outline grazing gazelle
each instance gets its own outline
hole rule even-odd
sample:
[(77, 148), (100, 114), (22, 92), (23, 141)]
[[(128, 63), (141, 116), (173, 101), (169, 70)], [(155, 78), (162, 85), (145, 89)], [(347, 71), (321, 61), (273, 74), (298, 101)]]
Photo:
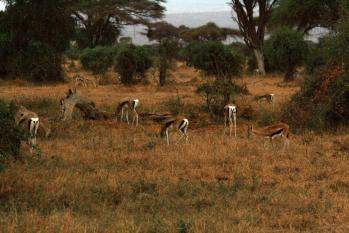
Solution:
[(120, 114), (121, 112), (121, 115), (120, 120), (122, 121), (125, 115), (125, 117), (127, 122), (129, 125), (129, 120), (128, 116), (129, 114), (129, 110), (130, 108), (133, 114), (132, 119), (132, 126), (135, 122), (137, 127), (138, 125), (138, 121), (139, 117), (137, 112), (136, 109), (139, 105), (140, 101), (137, 99), (132, 99), (128, 97), (126, 97), (120, 101), (116, 111), (116, 116)]
[(269, 103), (269, 104), (273, 104), (274, 102), (274, 94), (272, 93), (267, 93), (269, 94), (258, 95), (254, 98), (260, 103), (263, 101), (265, 101)]
[(237, 136), (236, 129), (236, 116), (237, 110), (235, 105), (231, 104), (227, 104), (224, 108), (224, 133), (225, 135), (227, 124), (228, 122), (229, 126), (229, 135), (231, 136), (232, 130), (233, 120), (234, 122), (235, 137)]
[(34, 112), (27, 110), (24, 106), (20, 106), (16, 113), (15, 118), (15, 123), (23, 128), (28, 132), (29, 136), (28, 140), (27, 142), (30, 147), (30, 153), (32, 154), (33, 149), (36, 145), (37, 140), (36, 139), (39, 126), (40, 123), (38, 115)]
[(273, 147), (273, 139), (277, 137), (282, 137), (284, 141), (284, 147), (287, 147), (289, 144), (289, 127), (287, 124), (283, 123), (279, 123), (271, 125), (261, 128), (254, 129), (253, 126), (248, 126), (248, 138), (251, 138), (252, 134), (253, 134), (264, 137), (269, 139)]
[(177, 141), (176, 144), (178, 144), (184, 137), (186, 141), (188, 144), (188, 137), (187, 133), (189, 122), (189, 120), (185, 118), (181, 118), (183, 119), (179, 121), (179, 120), (174, 118), (170, 118), (164, 122), (161, 128), (160, 135), (161, 137), (165, 137), (166, 135), (167, 145), (171, 144), (169, 142), (169, 131), (175, 126), (177, 126), (178, 132), (179, 132), (181, 136), (180, 137)]

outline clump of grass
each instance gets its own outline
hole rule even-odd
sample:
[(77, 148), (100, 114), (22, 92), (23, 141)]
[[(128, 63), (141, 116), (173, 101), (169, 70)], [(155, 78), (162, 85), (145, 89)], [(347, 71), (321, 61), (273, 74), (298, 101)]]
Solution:
[(192, 226), (192, 223), (190, 221), (186, 221), (182, 219), (179, 219), (177, 222), (177, 227), (178, 233), (189, 233), (190, 230)]
[(180, 96), (178, 96), (173, 98), (172, 98), (165, 102), (164, 105), (167, 107), (171, 114), (176, 115), (180, 115), (178, 114), (183, 113), (184, 105), (183, 101)]

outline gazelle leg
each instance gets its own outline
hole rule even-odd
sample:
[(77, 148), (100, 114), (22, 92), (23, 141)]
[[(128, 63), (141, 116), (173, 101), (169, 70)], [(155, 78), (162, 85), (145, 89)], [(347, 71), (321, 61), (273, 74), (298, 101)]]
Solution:
[(138, 126), (139, 117), (137, 112), (135, 110), (136, 118), (136, 126)]
[(224, 136), (226, 134), (226, 130), (227, 124), (226, 113), (224, 116)]
[(124, 109), (122, 107), (121, 114), (120, 121), (122, 121), (124, 116)]
[(129, 121), (128, 110), (126, 112), (126, 119), (129, 126)]
[(183, 138), (184, 136), (185, 138), (185, 133), (184, 133), (181, 131), (179, 131), (181, 135), (179, 139), (177, 140), (176, 144), (178, 144)]
[(236, 115), (234, 112), (234, 126), (235, 134), (235, 138), (237, 135), (236, 122)]
[(229, 119), (229, 136), (231, 136), (232, 130), (232, 121), (233, 120)]
[(167, 145), (169, 145), (169, 134), (168, 129), (166, 129), (166, 133)]

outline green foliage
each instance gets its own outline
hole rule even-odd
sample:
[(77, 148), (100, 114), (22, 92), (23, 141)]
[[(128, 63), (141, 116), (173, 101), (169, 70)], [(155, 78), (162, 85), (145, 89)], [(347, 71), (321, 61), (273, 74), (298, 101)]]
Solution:
[(148, 27), (147, 36), (150, 40), (154, 40), (158, 42), (155, 49), (156, 53), (156, 65), (159, 71), (159, 82), (160, 86), (165, 85), (168, 73), (168, 70), (172, 68), (173, 62), (176, 57), (178, 57), (178, 51), (180, 50), (179, 37), (179, 30), (174, 26), (168, 23), (164, 22), (159, 22), (152, 24)]
[(65, 51), (64, 54), (67, 58), (74, 60), (76, 60), (80, 58), (80, 55), (82, 51), (79, 48), (75, 47), (71, 47), (71, 48)]
[(144, 47), (131, 45), (126, 47), (122, 48), (116, 57), (115, 70), (120, 74), (121, 78), (121, 82), (129, 85), (135, 83), (135, 78), (136, 74), (137, 75), (144, 79), (146, 71), (152, 66), (152, 60), (150, 51)]
[(298, 32), (291, 29), (285, 28), (279, 28), (273, 32), (269, 40), (265, 46), (265, 55), (267, 59), (269, 64), (271, 64), (276, 68), (281, 71), (286, 71), (285, 78), (286, 81), (292, 80), (295, 70), (296, 66), (302, 65), (305, 61), (307, 57), (308, 53), (308, 46), (304, 39), (302, 34)]
[(210, 42), (195, 42), (188, 45), (182, 52), (183, 57), (185, 57), (188, 65), (200, 70), (204, 71), (207, 75), (213, 75), (217, 77), (226, 78), (230, 78), (234, 76), (239, 76), (242, 71), (242, 58), (236, 54), (228, 47), (219, 42), (208, 41)]
[(0, 101), (0, 166), (1, 168), (4, 158), (10, 156), (14, 156), (16, 159), (20, 154), (20, 144), (22, 139), (24, 139), (24, 135), (21, 129), (15, 125), (14, 115), (17, 109), (15, 104), (13, 102), (9, 103), (4, 101)]
[(215, 23), (211, 22), (210, 22), (205, 25), (195, 28), (191, 28), (183, 27), (179, 28), (179, 35), (183, 40), (188, 42), (197, 41), (222, 41), (226, 40), (229, 36), (234, 36), (239, 34), (237, 30), (226, 28), (222, 28), (218, 27)]
[(70, 39), (73, 33), (73, 21), (67, 10), (70, 3), (64, 0), (54, 1), (42, 1), (32, 0), (28, 1), (14, 0), (12, 1), (7, 1), (6, 11), (0, 14), (0, 45), (1, 49), (0, 56), (1, 64), (0, 71), (3, 75), (16, 76), (25, 76), (34, 81), (59, 81), (63, 80), (61, 69), (61, 56), (64, 50), (68, 48)]
[(343, 0), (324, 0), (320, 1), (316, 0), (279, 0), (277, 6), (272, 13), (271, 23), (272, 27), (285, 26), (292, 27), (296, 27), (298, 31), (307, 32), (316, 27), (324, 27), (332, 29), (339, 17), (339, 12), (340, 4)]
[(186, 60), (188, 65), (203, 71), (208, 75), (212, 75), (216, 78), (213, 80), (208, 80), (198, 88), (198, 92), (204, 95), (208, 111), (212, 114), (220, 115), (222, 107), (229, 102), (230, 102), (235, 93), (240, 93), (244, 91), (232, 81), (232, 77), (238, 77), (242, 72), (242, 58), (236, 54), (228, 47), (219, 42), (196, 42), (190, 44), (182, 50), (182, 55)]
[(189, 233), (190, 229), (192, 226), (191, 222), (183, 221), (185, 220), (181, 219), (177, 222), (177, 225), (178, 233)]
[(97, 47), (92, 49), (88, 48), (83, 50), (80, 56), (81, 63), (84, 68), (85, 69), (90, 70), (95, 74), (100, 74), (104, 73), (107, 69), (111, 67), (113, 63), (113, 59), (116, 53), (116, 48), (114, 47)]
[(73, 10), (73, 16), (77, 23), (76, 27), (77, 27), (75, 38), (80, 49), (81, 48), (111, 45), (117, 42), (117, 39), (120, 35), (122, 27), (126, 24), (132, 25), (137, 24), (141, 24), (148, 25), (152, 19), (158, 19), (162, 17), (164, 11), (163, 0), (146, 0), (128, 1), (110, 0), (106, 1), (94, 0), (81, 0), (77, 1), (74, 1)]
[(348, 125), (349, 113), (349, 54), (349, 25), (348, 21), (349, 17), (349, 9), (348, 5), (343, 5), (341, 17), (335, 28), (338, 33), (332, 34), (321, 40), (319, 44), (312, 47), (312, 52), (313, 59), (319, 58), (318, 62), (312, 61), (307, 64), (307, 69), (309, 74), (304, 81), (300, 92), (295, 95), (291, 103), (283, 110), (284, 119), (288, 121), (299, 129), (305, 128), (320, 129), (332, 129), (339, 125)]

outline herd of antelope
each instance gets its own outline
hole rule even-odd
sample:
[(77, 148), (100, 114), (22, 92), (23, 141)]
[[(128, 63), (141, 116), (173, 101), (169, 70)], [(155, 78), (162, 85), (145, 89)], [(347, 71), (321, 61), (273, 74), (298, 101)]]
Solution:
[[(31, 154), (36, 145), (36, 139), (39, 126), (45, 131), (46, 136), (50, 135), (50, 130), (44, 123), (40, 121), (39, 116), (35, 113), (26, 109), (25, 107), (21, 106), (18, 110), (15, 116), (15, 123), (27, 130), (29, 136), (27, 142), (30, 147)], [(180, 135), (176, 143), (177, 144), (184, 139), (187, 144), (188, 142), (188, 132), (189, 120), (186, 118), (177, 118), (167, 115), (161, 123), (160, 137), (166, 137), (167, 146), (170, 144), (170, 131), (176, 129)], [(273, 147), (273, 139), (277, 137), (282, 137), (284, 142), (285, 149), (289, 143), (288, 139), (289, 137), (289, 126), (284, 123), (279, 123), (260, 128), (253, 128), (253, 126), (248, 126), (248, 138), (250, 138), (253, 134), (259, 136), (269, 139)], [(137, 111), (138, 106), (140, 105), (140, 101), (137, 99), (132, 99), (128, 97), (120, 100), (117, 106), (115, 114), (117, 121), (119, 116), (121, 121), (125, 120), (130, 125), (129, 115), (133, 116), (132, 117), (131, 125), (138, 126), (139, 117)], [(228, 104), (223, 107), (224, 117), (224, 135), (228, 127), (229, 129), (229, 135), (232, 136), (232, 129), (234, 126), (234, 135), (237, 136), (237, 107), (233, 104)], [(270, 104), (274, 104), (274, 94), (271, 93), (257, 96), (256, 99), (260, 104), (263, 100)], [(64, 106), (61, 101), (61, 108), (64, 108)], [(64, 109), (60, 110), (64, 112)]]

